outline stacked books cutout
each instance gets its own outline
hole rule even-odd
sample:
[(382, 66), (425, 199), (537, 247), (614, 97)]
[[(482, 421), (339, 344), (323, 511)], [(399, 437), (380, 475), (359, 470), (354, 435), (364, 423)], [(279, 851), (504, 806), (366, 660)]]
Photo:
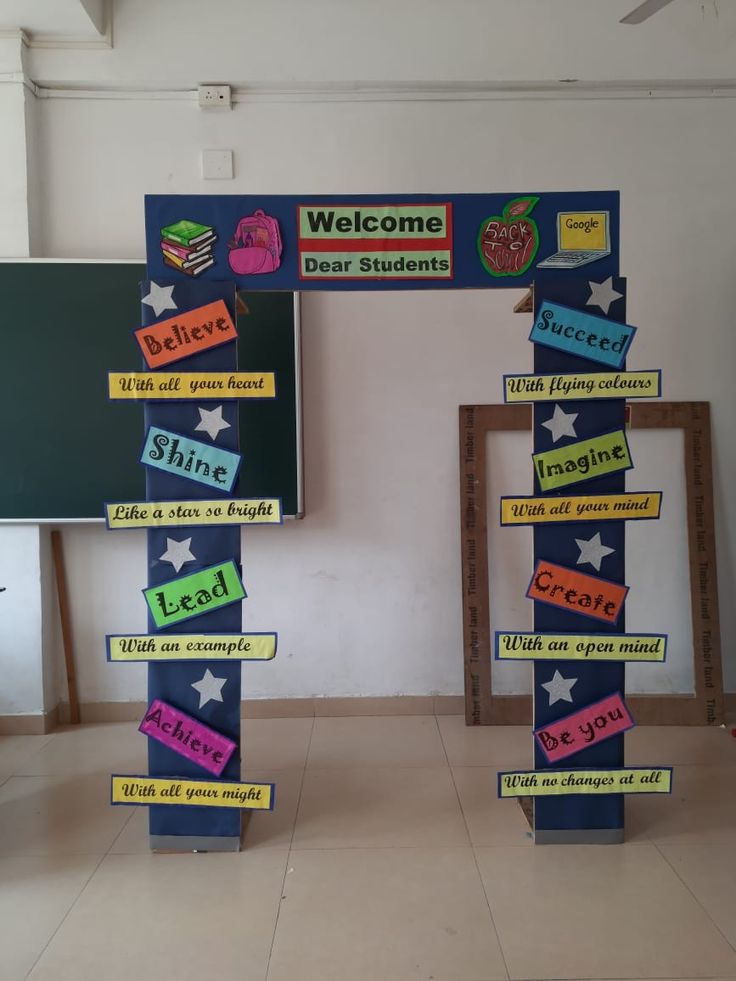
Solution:
[(213, 245), (217, 238), (214, 228), (186, 219), (182, 219), (161, 229), (161, 247), (165, 264), (189, 276), (195, 277), (214, 264)]

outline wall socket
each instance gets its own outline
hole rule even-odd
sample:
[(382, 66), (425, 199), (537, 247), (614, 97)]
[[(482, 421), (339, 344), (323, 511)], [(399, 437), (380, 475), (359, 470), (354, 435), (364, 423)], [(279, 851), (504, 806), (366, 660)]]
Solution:
[(208, 85), (200, 84), (198, 87), (198, 101), (199, 107), (203, 109), (218, 108), (232, 108), (231, 95), (231, 89), (229, 85)]

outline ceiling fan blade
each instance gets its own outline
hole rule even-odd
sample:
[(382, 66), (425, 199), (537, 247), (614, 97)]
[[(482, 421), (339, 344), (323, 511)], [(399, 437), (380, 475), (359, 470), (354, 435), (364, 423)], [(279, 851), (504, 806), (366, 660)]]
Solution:
[(646, 0), (619, 21), (623, 24), (639, 24), (648, 19), (660, 10), (671, 3), (673, 0)]

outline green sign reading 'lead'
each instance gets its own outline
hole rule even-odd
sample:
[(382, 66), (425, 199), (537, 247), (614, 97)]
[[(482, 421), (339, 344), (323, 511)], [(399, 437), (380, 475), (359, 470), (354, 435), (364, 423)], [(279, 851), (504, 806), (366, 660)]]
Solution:
[(633, 467), (625, 434), (622, 429), (606, 434), (568, 444), (562, 447), (532, 455), (541, 491), (552, 490), (612, 473), (627, 470)]
[(241, 600), (247, 596), (234, 561), (230, 560), (143, 590), (143, 593), (155, 624), (158, 629), (193, 618)]

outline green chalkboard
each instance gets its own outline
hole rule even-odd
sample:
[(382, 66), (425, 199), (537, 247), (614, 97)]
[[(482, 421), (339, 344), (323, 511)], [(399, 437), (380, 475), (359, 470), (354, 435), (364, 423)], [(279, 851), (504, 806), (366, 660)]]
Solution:
[[(137, 462), (143, 438), (143, 413), (141, 403), (108, 401), (107, 371), (141, 370), (141, 360), (130, 331), (140, 324), (139, 282), (147, 276), (142, 263), (0, 262), (0, 521), (50, 521), (102, 519), (104, 502), (144, 499), (144, 468)], [(240, 402), (241, 445), (249, 450), (237, 490), (238, 497), (281, 497), (285, 516), (301, 513), (299, 325), (292, 293), (241, 293), (247, 312), (239, 315), (239, 369), (276, 372), (278, 399)]]

